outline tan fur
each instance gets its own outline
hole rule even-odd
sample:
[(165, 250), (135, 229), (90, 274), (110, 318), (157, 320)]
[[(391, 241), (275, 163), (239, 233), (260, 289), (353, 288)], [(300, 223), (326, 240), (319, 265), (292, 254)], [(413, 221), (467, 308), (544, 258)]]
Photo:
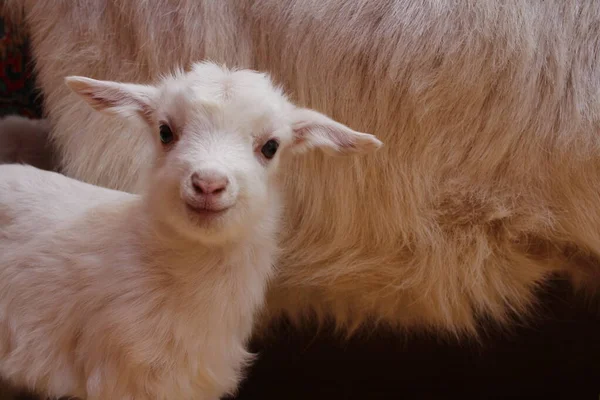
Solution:
[(32, 44), (54, 138), (62, 151), (62, 161), (67, 175), (114, 188), (135, 190), (139, 169), (149, 158), (139, 142), (118, 133), (124, 127), (97, 116), (68, 96), (61, 79), (68, 74), (84, 74), (95, 78), (141, 82), (152, 81), (178, 64), (185, 66), (201, 57), (267, 71), (293, 93), (294, 99), (358, 130), (375, 133), (386, 145), (378, 157), (332, 160), (317, 154), (293, 162), (287, 189), (287, 229), (281, 240), (285, 251), (279, 278), (270, 293), (269, 310), (272, 316), (284, 312), (297, 316), (312, 308), (321, 317), (333, 314), (341, 326), (352, 328), (370, 319), (398, 326), (421, 326), (457, 332), (474, 331), (476, 315), (486, 315), (502, 323), (512, 310), (523, 315), (533, 302), (533, 290), (555, 273), (569, 272), (581, 284), (600, 282), (598, 259), (600, 252), (600, 134), (600, 72), (597, 59), (600, 46), (600, 3), (587, 0), (544, 1), (356, 0), (252, 0), (147, 0), (142, 7), (135, 1), (103, 0), (7, 0), (6, 7), (16, 15), (22, 14), (32, 36)]

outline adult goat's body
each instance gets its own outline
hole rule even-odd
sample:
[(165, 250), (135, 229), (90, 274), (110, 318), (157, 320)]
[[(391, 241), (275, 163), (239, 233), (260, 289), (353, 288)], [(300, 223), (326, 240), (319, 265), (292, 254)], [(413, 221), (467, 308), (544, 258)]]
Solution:
[[(266, 70), (293, 92), (295, 99), (358, 129), (376, 133), (387, 145), (376, 158), (330, 161), (317, 154), (295, 162), (296, 175), (287, 183), (288, 223), (282, 242), (281, 274), (270, 293), (269, 310), (297, 315), (312, 307), (321, 317), (332, 313), (340, 324), (355, 327), (370, 317), (396, 325), (417, 325), (459, 331), (473, 330), (478, 312), (502, 322), (511, 310), (523, 314), (532, 302), (534, 289), (555, 273), (567, 272), (579, 283), (600, 281), (597, 259), (600, 254), (600, 199), (595, 183), (600, 182), (599, 139), (600, 105), (600, 70), (596, 61), (600, 40), (600, 4), (591, 1), (539, 2), (438, 1), (412, 0), (380, 1), (361, 0), (343, 1), (263, 0), (249, 1), (151, 0), (140, 4), (113, 0), (84, 0), (77, 3), (57, 0), (8, 0), (6, 7), (24, 15), (30, 30), (39, 79), (66, 174), (94, 183), (135, 192), (139, 168), (148, 160), (148, 150), (131, 135), (116, 135), (124, 126), (93, 114), (66, 94), (62, 79), (69, 74), (85, 74), (94, 78), (143, 82), (154, 79), (177, 63), (185, 64), (202, 57)], [(339, 193), (333, 201), (322, 193)]]

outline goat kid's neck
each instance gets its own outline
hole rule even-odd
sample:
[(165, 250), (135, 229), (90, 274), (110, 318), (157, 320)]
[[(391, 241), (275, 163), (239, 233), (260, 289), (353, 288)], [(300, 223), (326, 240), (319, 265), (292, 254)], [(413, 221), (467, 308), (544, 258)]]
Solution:
[[(198, 279), (222, 279), (225, 272), (244, 274), (249, 273), (254, 274), (255, 278), (265, 279), (270, 275), (272, 267), (272, 258), (276, 256), (277, 248), (274, 238), (276, 233), (275, 226), (277, 212), (275, 208), (259, 223), (250, 225), (235, 239), (213, 244), (209, 244), (182, 234), (156, 214), (155, 210), (144, 196), (136, 195), (136, 199), (131, 203), (126, 212), (127, 217), (124, 227), (134, 239), (136, 246), (142, 257), (147, 259), (149, 265), (189, 282)], [(215, 276), (215, 267), (218, 272)]]

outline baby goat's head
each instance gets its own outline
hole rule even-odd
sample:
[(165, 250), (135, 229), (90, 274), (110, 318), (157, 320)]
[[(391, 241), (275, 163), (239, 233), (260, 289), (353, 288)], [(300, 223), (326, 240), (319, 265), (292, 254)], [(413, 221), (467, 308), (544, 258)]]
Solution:
[(345, 154), (369, 152), (378, 148), (383, 144), (372, 135), (354, 131), (316, 111), (297, 107), (290, 103), (279, 88), (274, 87), (267, 75), (249, 70), (229, 70), (212, 63), (196, 63), (188, 73), (179, 72), (164, 78), (155, 86), (101, 81), (75, 76), (66, 78), (67, 85), (95, 109), (105, 114), (128, 118), (147, 129), (158, 150), (158, 155), (151, 177), (149, 196), (162, 207), (167, 221), (177, 228), (202, 239), (213, 242), (229, 237), (263, 217), (270, 204), (273, 177), (282, 156), (310, 148), (320, 148), (329, 153)]

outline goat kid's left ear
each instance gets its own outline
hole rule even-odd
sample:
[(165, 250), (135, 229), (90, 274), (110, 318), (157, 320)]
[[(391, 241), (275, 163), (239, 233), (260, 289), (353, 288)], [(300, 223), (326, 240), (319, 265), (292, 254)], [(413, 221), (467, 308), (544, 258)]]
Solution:
[(373, 135), (355, 131), (344, 125), (316, 111), (305, 108), (296, 108), (292, 113), (293, 148), (297, 151), (303, 151), (313, 147), (320, 148), (328, 154), (337, 155), (346, 155), (362, 153), (368, 153), (378, 149), (384, 144)]

